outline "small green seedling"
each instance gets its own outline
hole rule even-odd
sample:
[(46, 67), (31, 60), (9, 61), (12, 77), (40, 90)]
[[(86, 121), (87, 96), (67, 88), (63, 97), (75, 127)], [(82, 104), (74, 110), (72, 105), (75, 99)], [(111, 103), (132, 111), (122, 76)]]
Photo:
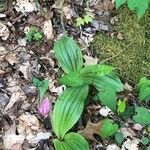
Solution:
[(93, 17), (89, 15), (85, 15), (84, 18), (80, 17), (79, 16), (76, 20), (76, 25), (77, 27), (90, 23), (91, 21), (92, 23)]
[(49, 81), (47, 79), (43, 80), (42, 81), (34, 77), (33, 80), (33, 84), (37, 87), (39, 91), (39, 95), (40, 101), (41, 101), (45, 94), (45, 93), (48, 89), (49, 85)]
[(34, 27), (30, 27), (29, 31), (26, 33), (25, 38), (27, 42), (31, 42), (34, 41), (38, 43), (42, 40), (43, 36), (42, 33), (37, 29), (39, 28)]

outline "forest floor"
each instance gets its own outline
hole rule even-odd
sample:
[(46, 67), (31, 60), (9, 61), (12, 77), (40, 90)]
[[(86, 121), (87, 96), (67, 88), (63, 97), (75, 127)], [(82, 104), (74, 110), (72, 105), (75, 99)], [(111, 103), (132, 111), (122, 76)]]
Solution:
[[(135, 13), (124, 6), (116, 11), (114, 1), (108, 0), (91, 0), (87, 1), (81, 0), (67, 0), (63, 3), (59, 0), (38, 0), (29, 0), (15, 0), (17, 2), (0, 0), (0, 149), (5, 150), (53, 150), (54, 148), (52, 140), (55, 138), (52, 128), (50, 117), (44, 118), (37, 111), (39, 91), (32, 81), (33, 76), (41, 80), (48, 79), (49, 83), (49, 88), (46, 93), (45, 97), (48, 97), (54, 105), (57, 98), (63, 91), (66, 86), (58, 84), (58, 78), (62, 76), (63, 72), (60, 67), (55, 57), (53, 47), (58, 38), (62, 36), (65, 31), (69, 36), (74, 38), (81, 48), (83, 55), (85, 65), (103, 63), (115, 67), (118, 74), (124, 85), (125, 91), (119, 94), (120, 98), (126, 98), (131, 106), (137, 106), (138, 94), (135, 87), (142, 76), (150, 77), (150, 11), (147, 11), (144, 17), (139, 20)], [(108, 107), (101, 105), (99, 102), (95, 101), (87, 104), (80, 119), (71, 131), (86, 132), (86, 137), (89, 141), (91, 150), (150, 150), (150, 141), (146, 144), (142, 141), (143, 137), (150, 137), (150, 127), (143, 126), (134, 122), (131, 117), (123, 118), (116, 116)], [(123, 138), (120, 144), (114, 136), (106, 140), (102, 140), (98, 135), (97, 126), (102, 118), (107, 117), (120, 124), (119, 132), (123, 133)], [(88, 15), (93, 17), (92, 21), (79, 27), (77, 25), (76, 19)], [(37, 35), (34, 40), (31, 35), (27, 33), (33, 26)], [(150, 103), (141, 104), (150, 110)], [(95, 100), (95, 97), (90, 98)], [(130, 113), (132, 114), (132, 108)]]

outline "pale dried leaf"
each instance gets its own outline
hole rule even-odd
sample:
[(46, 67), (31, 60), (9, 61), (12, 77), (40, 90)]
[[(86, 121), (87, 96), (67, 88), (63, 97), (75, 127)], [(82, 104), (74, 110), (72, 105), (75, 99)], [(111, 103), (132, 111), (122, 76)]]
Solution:
[(17, 12), (26, 13), (35, 11), (39, 10), (38, 7), (38, 3), (32, 2), (31, 2), (28, 0), (17, 0), (17, 2), (15, 6), (15, 8)]
[(126, 139), (126, 137), (131, 137), (131, 138), (135, 136), (136, 136), (135, 132), (129, 128), (126, 128), (124, 127), (120, 129)]
[(47, 20), (44, 22), (43, 31), (44, 33), (47, 38), (48, 40), (49, 38), (49, 40), (54, 38), (53, 32), (53, 28), (51, 20)]
[(13, 106), (15, 102), (22, 100), (25, 100), (26, 98), (25, 94), (23, 92), (17, 91), (18, 92), (13, 92), (8, 104), (7, 105), (5, 108), (5, 111), (9, 110), (9, 109), (13, 107), (11, 106)]
[(31, 66), (29, 62), (26, 62), (22, 64), (19, 69), (23, 74), (25, 79), (28, 80), (31, 76)]
[(8, 62), (9, 64), (13, 65), (18, 62), (17, 60), (16, 53), (10, 53), (6, 55), (5, 58)]
[(30, 114), (30, 113), (27, 112), (25, 113), (21, 115), (20, 115), (18, 119), (19, 119), (20, 123), (21, 124), (25, 127), (27, 127), (25, 128), (29, 127), (33, 130), (38, 130), (40, 125), (39, 126), (39, 122), (35, 115)]
[(108, 116), (109, 112), (112, 112), (110, 111), (112, 110), (107, 107), (102, 107), (99, 111), (100, 115), (104, 116), (104, 117)]
[(6, 25), (5, 25), (1, 23), (0, 24), (0, 36), (2, 39), (3, 40), (7, 40), (9, 36), (10, 32)]
[(28, 141), (30, 143), (37, 143), (41, 140), (44, 140), (49, 139), (50, 135), (51, 136), (53, 135), (49, 132), (41, 132), (37, 133), (36, 137), (33, 138)]
[(93, 135), (96, 134), (100, 135), (99, 134), (99, 131), (101, 123), (102, 122), (94, 123), (93, 123), (90, 121), (89, 120), (84, 130), (78, 132), (82, 135), (82, 136), (86, 138), (87, 139), (96, 141), (94, 140), (96, 140)]
[(3, 138), (4, 149), (11, 149), (11, 150), (15, 148), (13, 147), (17, 147), (16, 146), (20, 148), (24, 141), (26, 136), (25, 134), (17, 134), (16, 136), (16, 129), (15, 125), (11, 126), (5, 133), (5, 134)]
[(87, 55), (85, 55), (82, 57), (86, 60), (85, 61), (84, 65), (86, 66), (89, 65), (93, 65), (97, 64), (99, 59), (97, 58), (92, 57)]
[(141, 125), (137, 123), (133, 125), (133, 128), (138, 131), (141, 131), (143, 127), (141, 126), (143, 125)]
[(106, 149), (107, 150), (120, 150), (120, 149), (117, 145), (113, 144), (109, 145), (108, 145)]
[(138, 143), (139, 145), (140, 140), (136, 138), (135, 138), (132, 140), (128, 138), (123, 144), (122, 146), (122, 150), (139, 150)]

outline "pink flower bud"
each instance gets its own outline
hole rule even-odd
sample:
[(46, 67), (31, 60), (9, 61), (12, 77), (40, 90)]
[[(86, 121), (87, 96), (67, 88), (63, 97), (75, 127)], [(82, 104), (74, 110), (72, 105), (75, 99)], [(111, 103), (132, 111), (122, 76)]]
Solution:
[(51, 107), (52, 105), (48, 98), (45, 98), (41, 103), (38, 108), (38, 112), (43, 116), (46, 118), (49, 114), (50, 110), (51, 112)]

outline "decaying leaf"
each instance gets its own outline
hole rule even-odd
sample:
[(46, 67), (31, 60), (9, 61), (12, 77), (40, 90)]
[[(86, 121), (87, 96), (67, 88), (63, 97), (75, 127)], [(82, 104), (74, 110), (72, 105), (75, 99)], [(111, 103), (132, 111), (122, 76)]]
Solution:
[(17, 12), (26, 13), (36, 11), (38, 10), (38, 2), (37, 4), (34, 0), (34, 2), (30, 2), (29, 0), (17, 0), (17, 2), (15, 6), (15, 8)]
[(6, 25), (5, 25), (1, 23), (0, 24), (0, 36), (2, 39), (3, 40), (7, 40), (9, 36), (10, 31), (9, 30)]
[(10, 53), (9, 55), (8, 53), (5, 57), (5, 58), (9, 63), (9, 64), (13, 65), (18, 62), (17, 59), (16, 53)]
[(28, 80), (31, 76), (31, 66), (29, 62), (26, 62), (22, 64), (19, 69), (23, 74), (25, 79)]
[(38, 130), (40, 125), (39, 126), (39, 122), (35, 115), (30, 114), (30, 113), (27, 112), (19, 116), (18, 121), (19, 119), (20, 124), (22, 124), (22, 126), (27, 127), (25, 128), (29, 127), (33, 130), (37, 131)]
[(99, 59), (86, 55), (85, 55), (82, 57), (86, 60), (85, 61), (84, 65), (86, 66), (89, 65), (93, 65), (97, 64)]
[(15, 150), (21, 150), (22, 149), (22, 145), (25, 139), (26, 135), (24, 134), (16, 134), (16, 127), (17, 126), (13, 125), (5, 132), (5, 134), (3, 138), (3, 143), (4, 149), (14, 150), (16, 149), (13, 149), (17, 147), (18, 149)]
[(12, 109), (12, 107), (15, 103), (15, 102), (23, 100), (27, 99), (26, 98), (25, 94), (21, 91), (16, 91), (18, 92), (13, 92), (8, 104), (7, 105), (5, 108), (5, 111), (9, 110), (11, 107)]
[(122, 150), (139, 150), (139, 146), (138, 145), (140, 141), (139, 139), (135, 138), (132, 140), (128, 138), (123, 144), (122, 146)]
[(51, 20), (48, 20), (44, 22), (43, 31), (45, 35), (47, 38), (48, 40), (49, 38), (49, 40), (54, 38), (53, 32), (53, 28)]
[(95, 134), (99, 135), (99, 131), (101, 123), (102, 122), (94, 123), (93, 123), (89, 120), (84, 130), (78, 132), (81, 134), (81, 135), (87, 139), (91, 140), (96, 141), (96, 140), (93, 135)]
[(38, 134), (33, 138), (29, 140), (29, 143), (37, 143), (41, 140), (44, 140), (49, 139), (50, 136), (52, 136), (51, 132), (38, 132), (40, 133), (36, 133)]

